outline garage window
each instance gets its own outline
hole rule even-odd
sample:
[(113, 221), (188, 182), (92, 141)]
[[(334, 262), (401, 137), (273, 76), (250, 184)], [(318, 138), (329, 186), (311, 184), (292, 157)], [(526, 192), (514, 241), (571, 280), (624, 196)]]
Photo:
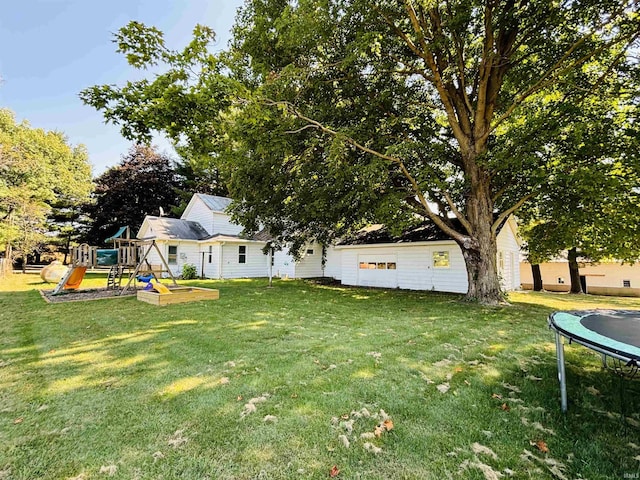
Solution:
[(239, 245), (238, 256), (238, 261), (241, 265), (242, 264), (246, 263), (246, 246), (242, 245), (240, 247)]
[(623, 288), (630, 288), (631, 286), (631, 281), (629, 280), (623, 280)]
[(359, 262), (359, 269), (368, 270), (396, 270), (396, 262)]
[(433, 251), (433, 264), (434, 268), (450, 268), (449, 255), (449, 251)]

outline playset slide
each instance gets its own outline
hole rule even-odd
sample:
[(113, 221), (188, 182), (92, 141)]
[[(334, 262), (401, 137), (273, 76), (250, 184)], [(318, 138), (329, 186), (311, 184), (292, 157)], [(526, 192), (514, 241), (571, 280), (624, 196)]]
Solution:
[(169, 289), (169, 288), (162, 284), (158, 282), (155, 282), (151, 285), (153, 285), (153, 289), (157, 291), (160, 294), (168, 294), (172, 293)]
[(79, 287), (87, 271), (87, 267), (74, 267), (69, 277), (66, 281), (63, 288), (70, 290), (77, 290)]

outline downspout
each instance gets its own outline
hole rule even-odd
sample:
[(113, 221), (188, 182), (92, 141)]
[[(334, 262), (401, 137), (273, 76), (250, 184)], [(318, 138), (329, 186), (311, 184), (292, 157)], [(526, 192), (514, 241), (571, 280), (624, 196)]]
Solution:
[(220, 242), (219, 246), (218, 265), (218, 279), (222, 279), (222, 271), (223, 251), (223, 247), (225, 244), (225, 242)]

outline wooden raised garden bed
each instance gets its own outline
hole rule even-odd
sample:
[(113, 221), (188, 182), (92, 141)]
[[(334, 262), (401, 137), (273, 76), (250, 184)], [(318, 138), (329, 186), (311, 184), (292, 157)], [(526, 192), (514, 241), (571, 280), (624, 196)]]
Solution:
[(165, 305), (204, 300), (217, 300), (219, 297), (219, 291), (215, 289), (210, 289), (195, 287), (179, 287), (177, 288), (172, 288), (170, 293), (161, 294), (154, 291), (139, 290), (137, 293), (137, 299), (154, 305)]

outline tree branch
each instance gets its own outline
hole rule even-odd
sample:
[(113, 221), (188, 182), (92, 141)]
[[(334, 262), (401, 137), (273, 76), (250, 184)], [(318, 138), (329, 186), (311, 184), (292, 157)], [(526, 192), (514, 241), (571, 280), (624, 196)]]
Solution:
[(401, 172), (409, 182), (425, 213), (443, 232), (461, 243), (465, 241), (465, 237), (449, 225), (438, 215), (432, 210), (416, 180), (410, 173), (401, 159), (397, 157), (382, 153), (361, 144), (354, 139), (332, 129), (315, 120), (308, 117), (303, 114), (293, 105), (290, 102), (266, 100), (266, 104), (272, 106), (278, 106), (285, 107), (288, 112), (298, 118), (307, 122), (309, 128), (315, 128), (329, 135), (342, 138), (343, 140), (357, 149), (364, 152), (393, 163), (397, 165)]
[(497, 231), (499, 227), (510, 215), (516, 211), (530, 199), (536, 194), (533, 193), (529, 193), (516, 202), (516, 203), (499, 215), (492, 225), (491, 229), (492, 235), (497, 235)]

